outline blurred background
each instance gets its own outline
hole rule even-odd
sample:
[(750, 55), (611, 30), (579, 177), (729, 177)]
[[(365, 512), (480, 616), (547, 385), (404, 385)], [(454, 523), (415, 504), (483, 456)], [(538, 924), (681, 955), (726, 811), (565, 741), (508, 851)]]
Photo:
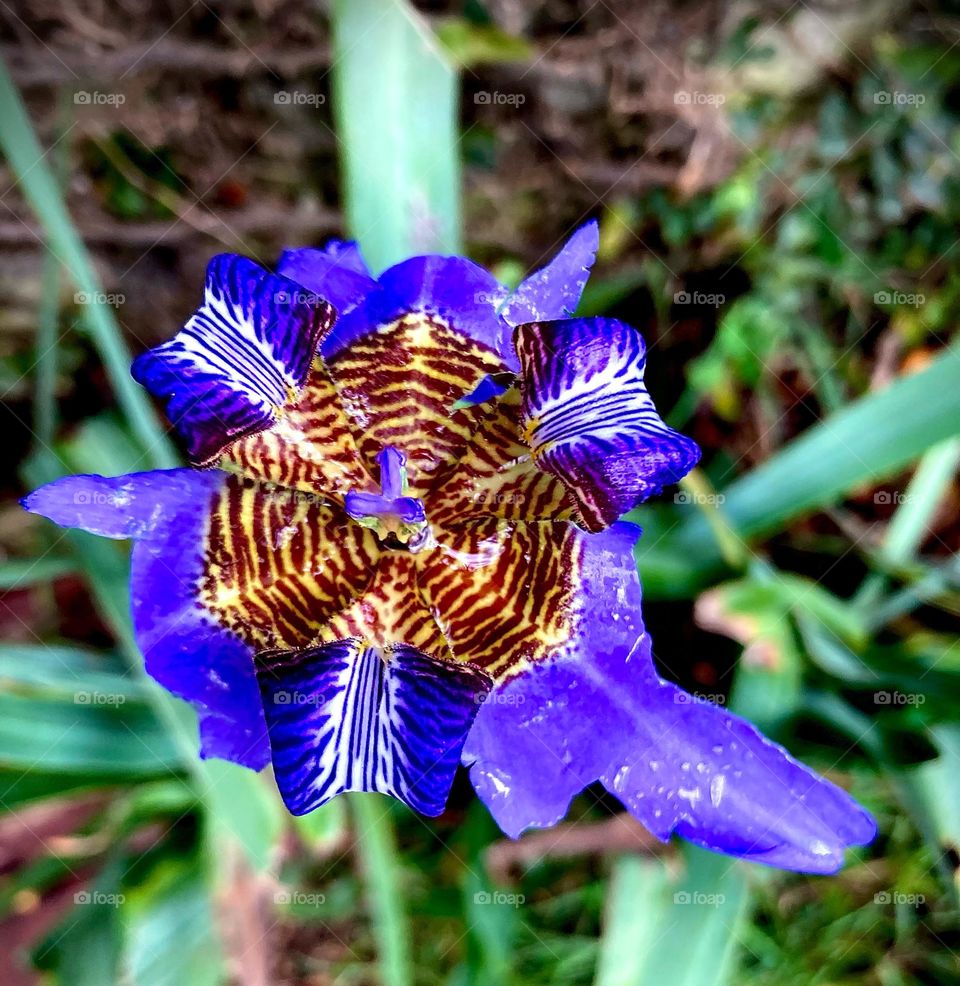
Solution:
[[(960, 7), (952, 2), (505, 0), (450, 2), (255, 0), (3, 0), (0, 5), (0, 387), (4, 449), (0, 533), (0, 979), (5, 985), (526, 984), (665, 986), (960, 983), (960, 564), (960, 355), (953, 345), (960, 279)], [(126, 615), (127, 546), (62, 531), (17, 507), (24, 490), (69, 471), (120, 472), (176, 464), (179, 453), (154, 408), (128, 377), (129, 355), (172, 335), (199, 301), (206, 260), (226, 249), (269, 261), (284, 247), (356, 236), (375, 269), (418, 251), (463, 251), (514, 284), (588, 217), (601, 221), (601, 250), (581, 311), (616, 315), (642, 328), (651, 351), (647, 378), (660, 410), (705, 448), (703, 467), (678, 490), (638, 512), (647, 620), (665, 676), (746, 716), (873, 810), (881, 835), (834, 879), (787, 874), (653, 841), (598, 789), (584, 792), (557, 829), (505, 841), (461, 776), (443, 817), (425, 820), (376, 796), (349, 796), (297, 821), (284, 815), (270, 780), (215, 761), (197, 762), (194, 715), (145, 679)]]

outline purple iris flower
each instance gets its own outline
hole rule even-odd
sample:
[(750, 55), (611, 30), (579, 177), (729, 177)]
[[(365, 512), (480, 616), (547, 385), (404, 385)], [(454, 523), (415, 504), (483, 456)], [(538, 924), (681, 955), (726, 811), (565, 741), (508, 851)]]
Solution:
[(595, 223), (578, 230), (551, 262), (512, 291), (463, 257), (413, 257), (373, 278), (352, 242), (284, 252), (275, 274), (240, 256), (218, 255), (208, 267), (203, 303), (174, 338), (137, 358), (132, 374), (163, 402), (196, 467), (114, 477), (74, 476), (46, 485), (23, 500), (27, 510), (110, 538), (133, 538), (131, 590), (134, 627), (150, 674), (199, 711), (201, 753), (260, 769), (271, 763), (283, 799), (292, 813), (308, 812), (344, 790), (383, 791), (430, 815), (441, 813), (460, 763), (503, 830), (511, 836), (559, 821), (578, 792), (597, 780), (664, 841), (674, 832), (707, 848), (781, 867), (814, 872), (835, 872), (847, 847), (871, 841), (875, 822), (846, 793), (797, 762), (743, 720), (662, 680), (654, 669), (632, 549), (640, 530), (618, 518), (689, 471), (700, 457), (696, 444), (663, 424), (644, 386), (645, 346), (637, 330), (614, 319), (572, 317), (598, 248)]

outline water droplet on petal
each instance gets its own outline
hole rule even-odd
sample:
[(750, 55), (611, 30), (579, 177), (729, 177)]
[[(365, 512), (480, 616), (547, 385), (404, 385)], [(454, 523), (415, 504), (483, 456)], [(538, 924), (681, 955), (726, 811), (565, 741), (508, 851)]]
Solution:
[(714, 807), (719, 807), (723, 797), (726, 783), (726, 777), (722, 774), (717, 774), (711, 779), (710, 786), (710, 796), (711, 802)]

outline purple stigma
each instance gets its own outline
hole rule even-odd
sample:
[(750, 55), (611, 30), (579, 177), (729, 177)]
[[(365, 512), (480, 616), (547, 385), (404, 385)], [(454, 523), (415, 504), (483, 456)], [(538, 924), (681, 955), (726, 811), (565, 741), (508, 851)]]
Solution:
[(380, 494), (352, 490), (346, 494), (344, 507), (351, 518), (381, 534), (393, 534), (405, 544), (426, 525), (426, 515), (423, 502), (418, 498), (403, 495), (407, 487), (405, 463), (407, 457), (393, 446), (383, 449), (376, 458), (380, 468)]

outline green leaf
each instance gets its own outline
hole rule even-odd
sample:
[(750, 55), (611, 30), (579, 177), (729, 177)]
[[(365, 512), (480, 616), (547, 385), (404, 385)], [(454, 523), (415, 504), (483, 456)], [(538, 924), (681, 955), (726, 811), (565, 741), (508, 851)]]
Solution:
[(368, 907), (371, 915), (374, 937), (378, 947), (382, 981), (390, 986), (412, 986), (414, 979), (410, 933), (407, 926), (403, 890), (400, 877), (401, 866), (391, 814), (391, 807), (387, 798), (376, 794), (354, 793), (349, 796), (355, 822), (360, 860), (365, 882)]
[(457, 131), (458, 77), (420, 15), (402, 0), (335, 0), (333, 7), (333, 107), (342, 154), (345, 212), (350, 233), (357, 239), (372, 270), (379, 271), (410, 256), (426, 253), (460, 253), (460, 168)]
[(535, 56), (535, 48), (523, 38), (512, 35), (492, 24), (480, 25), (462, 18), (447, 18), (438, 23), (436, 30), (437, 38), (453, 62), (468, 69), (478, 66), (532, 60)]
[(80, 704), (54, 697), (26, 698), (0, 692), (0, 768), (28, 770), (41, 763), (43, 771), (135, 777), (151, 777), (183, 769), (183, 760), (165, 728), (151, 711), (141, 706)]
[(663, 863), (644, 860), (623, 860), (616, 867), (607, 912), (595, 986), (720, 986), (734, 982), (737, 943), (748, 912), (749, 895), (743, 866), (727, 858), (689, 845), (684, 847), (685, 871), (679, 882), (668, 879)]
[(121, 911), (126, 932), (123, 964), (130, 981), (139, 986), (215, 986), (226, 980), (221, 950), (214, 925), (214, 918), (208, 889), (201, 870), (190, 861), (172, 860), (157, 869), (145, 885), (132, 889)]
[(10, 591), (50, 582), (64, 575), (76, 572), (78, 565), (71, 559), (52, 556), (33, 559), (12, 559), (0, 564), (0, 591)]
[(604, 914), (602, 935), (594, 986), (632, 986), (642, 982), (643, 969), (655, 947), (660, 915), (669, 885), (667, 870), (662, 861), (636, 856), (624, 856), (616, 862), (611, 873)]
[[(841, 501), (843, 495), (863, 484), (877, 482), (910, 463), (930, 447), (960, 432), (960, 350), (950, 347), (922, 372), (900, 378), (882, 391), (869, 394), (805, 432), (765, 463), (723, 489), (722, 511), (729, 525), (745, 538), (756, 538), (780, 529), (792, 519)], [(637, 555), (648, 596), (679, 597), (692, 595), (722, 568), (722, 558), (704, 517), (692, 507), (672, 511), (669, 519), (641, 508), (632, 515), (648, 530), (638, 546)]]

